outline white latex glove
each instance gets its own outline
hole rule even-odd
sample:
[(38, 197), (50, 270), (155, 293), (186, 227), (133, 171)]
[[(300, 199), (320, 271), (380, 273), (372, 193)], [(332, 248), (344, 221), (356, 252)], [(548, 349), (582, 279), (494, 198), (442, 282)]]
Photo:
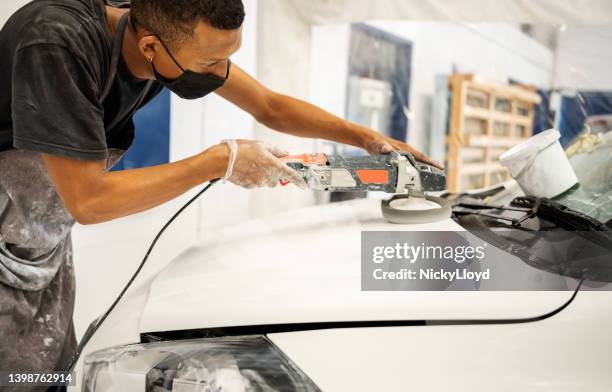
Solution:
[(228, 181), (236, 185), (249, 189), (267, 186), (274, 187), (281, 182), (290, 182), (303, 189), (308, 187), (302, 176), (279, 159), (290, 154), (266, 143), (260, 141), (237, 139), (227, 139), (220, 142), (225, 143), (230, 147), (230, 156), (226, 173), (222, 180), (224, 182)]

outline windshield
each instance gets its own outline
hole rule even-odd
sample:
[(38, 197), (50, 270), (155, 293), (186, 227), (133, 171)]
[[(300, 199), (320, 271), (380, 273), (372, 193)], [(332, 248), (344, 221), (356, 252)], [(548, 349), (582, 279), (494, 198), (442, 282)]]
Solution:
[[(579, 185), (553, 200), (587, 215), (604, 223), (612, 219), (612, 131), (612, 116), (608, 121), (598, 120), (599, 128), (589, 127), (567, 147), (566, 151), (578, 179)], [(601, 129), (601, 123), (605, 124), (605, 128)]]

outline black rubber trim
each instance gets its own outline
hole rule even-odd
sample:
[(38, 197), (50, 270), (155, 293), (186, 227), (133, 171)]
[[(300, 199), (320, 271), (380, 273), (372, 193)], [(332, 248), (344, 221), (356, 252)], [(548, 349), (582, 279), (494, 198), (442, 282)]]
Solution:
[(249, 335), (264, 335), (276, 333), (308, 331), (328, 329), (355, 328), (395, 327), (406, 326), (428, 326), (451, 325), (497, 325), (530, 323), (545, 320), (561, 312), (574, 300), (583, 282), (581, 281), (569, 299), (559, 307), (548, 313), (534, 317), (514, 319), (502, 319), (446, 320), (403, 320), (369, 321), (326, 322), (306, 323), (274, 324), (239, 326), (166, 331), (141, 333), (140, 338), (141, 343), (189, 339)]

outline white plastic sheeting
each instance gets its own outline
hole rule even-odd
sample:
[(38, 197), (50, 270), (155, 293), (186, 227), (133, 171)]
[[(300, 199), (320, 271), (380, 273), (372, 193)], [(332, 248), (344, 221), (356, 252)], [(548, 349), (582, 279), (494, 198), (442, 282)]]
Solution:
[(505, 0), (501, 1), (463, 0), (346, 0), (292, 0), (294, 5), (305, 20), (312, 24), (322, 24), (350, 22), (378, 19), (395, 19), (433, 21), (480, 22), (510, 22), (564, 24), (604, 24), (612, 22), (612, 3), (608, 0), (579, 0), (569, 1), (547, 0)]
[(592, 90), (612, 90), (612, 74), (609, 69), (612, 62), (612, 24), (604, 26), (564, 26), (559, 32), (557, 45), (555, 73), (555, 85), (562, 88), (570, 88)]

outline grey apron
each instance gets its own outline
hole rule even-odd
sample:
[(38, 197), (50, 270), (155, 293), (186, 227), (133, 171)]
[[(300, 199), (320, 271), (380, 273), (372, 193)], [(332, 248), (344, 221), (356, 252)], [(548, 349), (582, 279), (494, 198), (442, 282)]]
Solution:
[[(75, 292), (75, 281), (72, 258), (71, 229), (75, 222), (73, 218), (65, 208), (46, 170), (40, 153), (14, 149), (0, 153), (0, 370), (46, 371), (64, 369), (77, 346), (72, 322)], [(113, 43), (110, 76), (101, 99), (107, 98), (116, 74), (127, 17), (123, 17)], [(109, 149), (106, 167), (110, 169), (121, 157), (125, 150)], [(135, 108), (139, 106), (151, 86), (149, 82)], [(19, 391), (29, 390), (22, 387)]]

